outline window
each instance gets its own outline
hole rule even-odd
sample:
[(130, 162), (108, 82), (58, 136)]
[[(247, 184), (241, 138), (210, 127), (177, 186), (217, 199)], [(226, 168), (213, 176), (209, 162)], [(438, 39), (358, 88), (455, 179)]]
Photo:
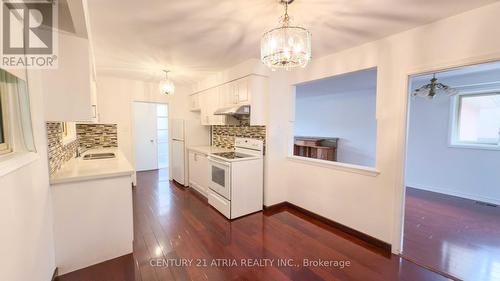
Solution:
[[(33, 135), (29, 95), (27, 81), (18, 77), (26, 78), (27, 74), (20, 71), (14, 71), (19, 77), (0, 68), (0, 156), (12, 152), (36, 152)], [(2, 157), (2, 160), (7, 159)]]
[(0, 93), (0, 154), (4, 154), (10, 152), (11, 148), (9, 144), (8, 124), (8, 120), (9, 120), (7, 115), (8, 111), (7, 95), (2, 90)]
[(496, 148), (500, 149), (500, 93), (480, 93), (478, 94), (466, 94), (460, 95), (455, 98), (454, 107), (453, 129), (452, 134), (451, 144), (460, 146), (485, 147)]
[(61, 123), (62, 131), (62, 138), (63, 144), (67, 144), (75, 140), (76, 140), (76, 124), (73, 122), (63, 122)]
[(169, 158), (168, 151), (169, 148), (168, 143), (168, 108), (167, 104), (157, 104), (157, 143), (158, 147), (157, 151), (158, 155), (158, 168), (168, 168), (168, 163)]

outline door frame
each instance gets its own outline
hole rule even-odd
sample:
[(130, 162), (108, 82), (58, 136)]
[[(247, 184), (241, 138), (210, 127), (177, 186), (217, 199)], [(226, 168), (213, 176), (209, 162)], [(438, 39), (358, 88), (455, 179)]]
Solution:
[[(151, 101), (137, 100), (135, 99), (131, 101), (130, 106), (131, 113), (130, 116), (130, 134), (132, 153), (134, 170), (137, 170), (137, 167), (135, 165), (136, 161), (135, 157), (136, 153), (135, 132), (135, 113), (134, 104), (137, 103), (159, 104), (163, 104), (167, 105), (168, 115), (167, 120), (168, 118), (169, 126), (170, 128), (170, 102), (166, 101)], [(171, 163), (171, 143), (169, 139), (168, 143), (169, 149), (168, 147), (169, 153), (169, 164)], [(171, 165), (169, 165), (169, 175), (171, 174)]]
[(470, 57), (455, 61), (445, 62), (438, 64), (431, 64), (411, 69), (405, 73), (405, 96), (402, 105), (400, 115), (400, 126), (398, 134), (398, 146), (399, 150), (396, 155), (397, 159), (399, 163), (398, 167), (395, 191), (396, 202), (395, 211), (393, 237), (393, 253), (402, 256), (403, 250), (405, 213), (406, 185), (406, 166), (408, 146), (409, 120), (410, 108), (410, 89), (412, 77), (422, 75), (453, 70), (476, 65), (491, 63), (500, 62), (500, 53), (476, 57)]

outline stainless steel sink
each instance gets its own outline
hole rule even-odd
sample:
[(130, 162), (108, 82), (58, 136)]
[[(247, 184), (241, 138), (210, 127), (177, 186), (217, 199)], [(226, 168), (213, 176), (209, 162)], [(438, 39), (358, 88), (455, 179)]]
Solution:
[(83, 160), (90, 160), (105, 159), (114, 158), (116, 157), (115, 153), (109, 152), (111, 153), (90, 153), (83, 156)]

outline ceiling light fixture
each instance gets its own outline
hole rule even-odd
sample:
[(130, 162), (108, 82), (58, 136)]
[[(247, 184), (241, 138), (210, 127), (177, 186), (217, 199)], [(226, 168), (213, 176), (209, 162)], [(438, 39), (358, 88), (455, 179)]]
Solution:
[(291, 20), (288, 14), (288, 5), (292, 3), (295, 0), (279, 0), (285, 7), (285, 11), (284, 15), (280, 20), (281, 26), (270, 30), (263, 34), (261, 41), (261, 59), (263, 63), (274, 71), (278, 69), (284, 69), (289, 70), (296, 67), (306, 67), (312, 57), (311, 52), (311, 33), (305, 28), (291, 25)]
[(167, 70), (163, 70), (165, 73), (165, 79), (163, 79), (160, 83), (160, 90), (162, 94), (164, 94), (168, 95), (173, 94), (175, 90), (175, 86), (173, 82), (168, 77), (168, 73), (171, 72)]
[(412, 92), (412, 96), (425, 97), (431, 99), (437, 94), (443, 95), (444, 94), (450, 96), (452, 96), (458, 94), (459, 92), (458, 90), (447, 85), (440, 83), (437, 82), (436, 74), (434, 73), (432, 78), (429, 83), (417, 89)]

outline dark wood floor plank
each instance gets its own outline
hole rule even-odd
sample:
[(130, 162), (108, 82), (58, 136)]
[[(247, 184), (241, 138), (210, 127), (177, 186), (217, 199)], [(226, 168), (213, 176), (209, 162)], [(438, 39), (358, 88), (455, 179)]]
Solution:
[[(168, 181), (167, 171), (138, 172), (138, 186), (133, 190), (134, 202), (134, 252), (130, 268), (130, 276), (142, 281), (185, 280), (202, 281), (212, 280), (287, 281), (293, 280), (372, 281), (391, 281), (395, 280), (416, 281), (443, 281), (448, 279), (394, 255), (389, 257), (383, 256), (371, 247), (321, 222), (292, 210), (285, 210), (273, 213), (257, 213), (232, 221), (227, 220), (195, 192)], [(229, 261), (236, 260), (239, 264), (242, 259), (270, 259), (276, 263), (278, 259), (292, 259), (297, 266), (278, 266), (250, 267), (241, 265), (229, 267), (222, 264), (210, 265), (219, 259)], [(184, 259), (205, 261), (208, 266), (195, 266), (151, 267), (150, 260), (159, 258), (178, 260)], [(350, 261), (352, 265), (343, 269), (328, 267), (302, 266), (303, 259), (342, 260)], [(101, 269), (106, 268), (106, 262), (103, 267), (97, 268), (82, 281), (112, 281), (115, 275), (110, 275)], [(74, 281), (84, 275), (75, 272), (64, 277), (63, 281)], [(111, 272), (117, 269), (109, 268)]]
[(135, 281), (134, 267), (133, 254), (120, 257), (86, 268), (64, 275), (58, 276), (56, 280), (61, 281), (91, 281), (95, 280), (118, 281)]
[(406, 191), (404, 243), (404, 256), (418, 263), (464, 280), (485, 281), (496, 281), (500, 279), (500, 208), (479, 204), (472, 200), (421, 190), (408, 187)]

